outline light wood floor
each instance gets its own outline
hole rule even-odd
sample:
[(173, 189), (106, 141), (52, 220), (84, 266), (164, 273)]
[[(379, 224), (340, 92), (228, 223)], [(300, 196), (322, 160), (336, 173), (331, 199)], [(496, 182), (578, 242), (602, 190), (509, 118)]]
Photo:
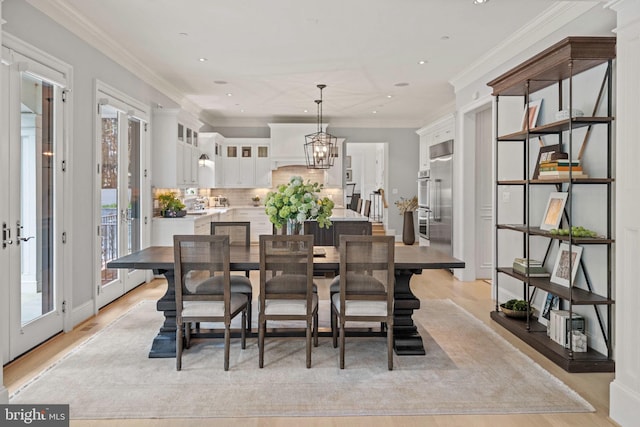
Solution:
[[(566, 383), (596, 408), (594, 413), (569, 414), (463, 415), (392, 417), (267, 417), (263, 418), (205, 419), (91, 420), (71, 421), (71, 426), (122, 426), (127, 427), (150, 426), (171, 427), (230, 426), (290, 427), (307, 426), (365, 426), (369, 427), (386, 426), (398, 427), (427, 426), (450, 427), (454, 426), (529, 427), (552, 427), (563, 426), (596, 427), (617, 425), (608, 418), (609, 404), (609, 384), (614, 379), (614, 374), (568, 374), (489, 319), (489, 313), (493, 307), (489, 284), (483, 281), (459, 282), (448, 273), (440, 270), (426, 271), (421, 275), (413, 277), (412, 288), (420, 299), (451, 299), (485, 323), (543, 367)], [(164, 293), (166, 283), (162, 280), (156, 280), (138, 288), (101, 310), (99, 315), (86, 321), (69, 333), (57, 336), (4, 368), (4, 382), (10, 394), (31, 378), (72, 349), (76, 345), (103, 328), (140, 300), (157, 299)], [(257, 283), (257, 276), (251, 279)]]

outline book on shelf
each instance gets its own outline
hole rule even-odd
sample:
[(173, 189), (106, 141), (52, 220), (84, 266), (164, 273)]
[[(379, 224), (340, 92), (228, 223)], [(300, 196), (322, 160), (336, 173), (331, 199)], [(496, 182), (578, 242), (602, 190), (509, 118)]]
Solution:
[(530, 259), (529, 261), (525, 258), (515, 258), (513, 264), (513, 271), (526, 276), (527, 275), (531, 277), (550, 277), (550, 273), (546, 271), (541, 261)]
[(570, 175), (570, 171), (540, 171), (538, 179), (542, 180), (547, 179), (567, 179), (571, 176), (574, 179), (584, 179), (589, 177), (587, 173), (581, 172), (574, 172)]
[(527, 266), (542, 266), (542, 262), (538, 260), (533, 259), (521, 258), (515, 258), (513, 262), (521, 265), (526, 267)]
[(551, 310), (549, 325), (549, 336), (552, 340), (568, 349), (571, 338), (571, 331), (579, 331), (585, 334), (585, 326), (586, 326), (584, 317), (576, 313), (572, 313), (572, 321), (569, 317), (569, 311), (565, 310)]

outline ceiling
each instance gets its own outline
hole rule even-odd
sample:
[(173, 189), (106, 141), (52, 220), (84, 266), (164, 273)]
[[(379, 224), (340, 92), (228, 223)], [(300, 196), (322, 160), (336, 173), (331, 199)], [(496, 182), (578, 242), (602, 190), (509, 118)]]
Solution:
[[(550, 0), (491, 0), (483, 5), (475, 5), (472, 0), (182, 0), (57, 0), (56, 4), (80, 25), (92, 28), (102, 43), (113, 51), (126, 51), (125, 66), (147, 70), (164, 88), (171, 88), (172, 98), (203, 110), (211, 125), (225, 126), (259, 120), (266, 122), (316, 122), (319, 83), (327, 84), (323, 94), (323, 120), (334, 125), (373, 125), (419, 127), (444, 110), (453, 111), (454, 93), (450, 80), (463, 72), (528, 22), (558, 2)], [(47, 12), (40, 1), (29, 2)]]

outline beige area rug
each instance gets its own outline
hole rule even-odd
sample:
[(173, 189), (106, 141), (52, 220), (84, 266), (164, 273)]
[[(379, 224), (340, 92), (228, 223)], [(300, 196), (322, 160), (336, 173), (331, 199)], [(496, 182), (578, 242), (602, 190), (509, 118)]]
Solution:
[(338, 368), (338, 349), (333, 349), (330, 338), (321, 338), (319, 347), (312, 350), (312, 369), (305, 369), (304, 338), (266, 338), (265, 368), (258, 369), (258, 352), (256, 339), (248, 339), (246, 350), (241, 350), (239, 340), (232, 340), (230, 370), (223, 371), (223, 348), (221, 340), (205, 340), (185, 352), (182, 372), (175, 371), (175, 359), (147, 359), (149, 347), (162, 321), (153, 301), (142, 302), (14, 394), (9, 403), (70, 403), (71, 418), (79, 419), (289, 416), (476, 414), (579, 412), (594, 411), (593, 407), (572, 390), (459, 306), (449, 300), (426, 300), (414, 317), (419, 324), (427, 352), (426, 356), (394, 356), (394, 371), (387, 371), (385, 338), (347, 338), (345, 370)]

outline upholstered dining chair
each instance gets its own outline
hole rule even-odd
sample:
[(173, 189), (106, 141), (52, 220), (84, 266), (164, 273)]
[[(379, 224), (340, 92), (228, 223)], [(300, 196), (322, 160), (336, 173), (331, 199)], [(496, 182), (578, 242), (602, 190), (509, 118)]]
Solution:
[[(175, 290), (176, 312), (176, 369), (181, 371), (183, 346), (183, 329), (185, 335), (184, 339), (186, 347), (190, 347), (191, 322), (224, 322), (224, 366), (225, 372), (229, 367), (230, 337), (231, 319), (242, 313), (241, 342), (242, 350), (246, 345), (245, 325), (248, 302), (246, 294), (231, 292), (229, 236), (193, 235), (174, 235)], [(222, 293), (216, 291), (210, 292), (213, 286), (205, 287), (197, 286), (204, 280), (217, 284), (222, 289)]]
[(318, 295), (314, 292), (313, 275), (313, 235), (259, 235), (260, 271), (259, 316), (258, 322), (259, 332), (258, 340), (259, 350), (259, 368), (264, 367), (264, 343), (268, 320), (297, 320), (306, 322), (306, 367), (311, 368), (311, 352), (312, 334), (314, 347), (318, 345)]
[[(248, 247), (250, 244), (250, 222), (211, 222), (211, 235), (216, 235), (229, 236), (229, 242), (230, 246), (243, 246)], [(242, 293), (247, 295), (248, 303), (246, 326), (247, 331), (251, 331), (252, 319), (252, 299), (253, 295), (251, 282), (249, 278), (249, 271), (245, 270), (244, 276), (235, 274), (231, 276), (231, 291)], [(206, 282), (200, 285), (202, 291), (207, 292), (222, 291), (219, 283)]]
[(340, 240), (339, 292), (331, 296), (333, 336), (333, 346), (337, 347), (338, 331), (340, 336), (340, 368), (344, 370), (345, 360), (345, 325), (347, 321), (368, 322), (380, 322), (385, 326), (387, 335), (388, 369), (393, 370), (393, 333), (394, 277), (394, 236), (367, 236), (341, 235)]

